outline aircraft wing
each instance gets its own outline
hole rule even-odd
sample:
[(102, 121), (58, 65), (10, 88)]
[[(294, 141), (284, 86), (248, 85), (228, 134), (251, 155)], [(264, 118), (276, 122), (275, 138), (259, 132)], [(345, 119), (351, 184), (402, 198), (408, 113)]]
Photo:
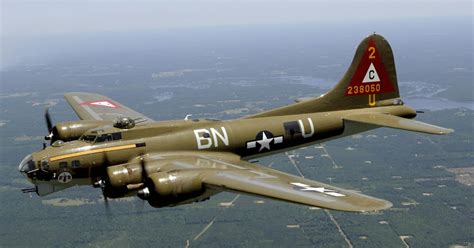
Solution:
[[(389, 208), (393, 205), (387, 201), (329, 185), (282, 172), (263, 166), (241, 160), (237, 155), (227, 155), (221, 156), (221, 153), (194, 153), (194, 155), (184, 155), (182, 154), (166, 158), (169, 164), (173, 164), (187, 170), (199, 170), (202, 183), (209, 187), (226, 191), (242, 193), (311, 206), (334, 210), (360, 212), (381, 210)], [(179, 169), (174, 166), (174, 170)]]
[(152, 119), (121, 104), (105, 96), (97, 94), (89, 93), (75, 92), (70, 93), (66, 93), (64, 96), (67, 101), (81, 120), (115, 120), (120, 117), (129, 117), (135, 120), (136, 124), (140, 124), (154, 121)]

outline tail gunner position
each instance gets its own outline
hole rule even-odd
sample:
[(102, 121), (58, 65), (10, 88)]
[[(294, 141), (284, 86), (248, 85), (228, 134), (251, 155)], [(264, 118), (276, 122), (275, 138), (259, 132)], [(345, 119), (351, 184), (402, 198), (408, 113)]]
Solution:
[(233, 120), (220, 121), (203, 119), (167, 121), (157, 122), (105, 96), (88, 93), (68, 93), (64, 96), (81, 120), (52, 124), (47, 112), (46, 117), (50, 134), (46, 138), (52, 140), (50, 146), (25, 157), (19, 166), (19, 170), (36, 187), (22, 191), (34, 192), (42, 196), (77, 185), (91, 185), (102, 189), (104, 198), (117, 198), (137, 195), (154, 207), (173, 206), (205, 200), (222, 191), (231, 191), (324, 208), (345, 211), (371, 211), (385, 209), (393, 206), (390, 202), (319, 182), (285, 173), (247, 161), (251, 159), (351, 135), (381, 127), (387, 127), (431, 134), (448, 134), (452, 130), (412, 120), (416, 115), (416, 111), (405, 105), (400, 98), (393, 55), (390, 45), (382, 36), (374, 34), (367, 37), (359, 45), (351, 65), (343, 77), (333, 89), (320, 97), (299, 101), (293, 104), (242, 118)]

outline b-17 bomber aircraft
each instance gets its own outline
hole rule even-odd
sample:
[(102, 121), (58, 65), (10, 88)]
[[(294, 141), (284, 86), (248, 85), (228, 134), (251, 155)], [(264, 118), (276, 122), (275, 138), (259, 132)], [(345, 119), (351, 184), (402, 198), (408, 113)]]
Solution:
[(333, 89), (319, 97), (298, 100), (293, 104), (233, 120), (189, 119), (157, 122), (105, 96), (89, 93), (66, 93), (65, 98), (81, 120), (64, 122), (53, 125), (47, 110), (45, 116), (50, 134), (46, 137), (52, 144), (23, 158), (18, 169), (36, 187), (22, 190), (44, 196), (77, 185), (90, 185), (102, 189), (104, 199), (137, 196), (154, 207), (174, 206), (206, 200), (210, 197), (223, 191), (235, 192), (334, 210), (360, 212), (382, 210), (393, 206), (388, 201), (282, 172), (247, 161), (252, 159), (355, 134), (381, 127), (386, 127), (431, 134), (448, 134), (452, 130), (412, 120), (418, 113), (406, 105), (400, 98), (392, 49), (387, 41), (380, 35), (374, 34), (365, 38), (359, 45), (349, 69)]

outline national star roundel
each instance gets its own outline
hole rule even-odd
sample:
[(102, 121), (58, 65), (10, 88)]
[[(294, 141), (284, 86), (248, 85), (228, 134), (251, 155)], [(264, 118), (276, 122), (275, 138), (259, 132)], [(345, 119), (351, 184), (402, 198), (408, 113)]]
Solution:
[(255, 149), (259, 152), (266, 151), (270, 151), (274, 145), (275, 145), (283, 143), (283, 136), (274, 136), (271, 132), (264, 130), (266, 131), (261, 131), (256, 135), (256, 139), (251, 141), (246, 142), (246, 148), (249, 149)]
[(345, 96), (367, 95), (372, 94), (387, 93), (395, 91), (387, 72), (383, 64), (382, 59), (374, 41), (372, 39), (368, 41), (367, 47), (351, 80), (345, 91)]

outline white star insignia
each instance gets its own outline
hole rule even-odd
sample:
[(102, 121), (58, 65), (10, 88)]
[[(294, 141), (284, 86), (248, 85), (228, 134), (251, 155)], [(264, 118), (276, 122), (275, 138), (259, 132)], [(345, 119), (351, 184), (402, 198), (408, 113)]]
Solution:
[[(261, 131), (262, 137), (258, 140), (248, 141), (246, 144), (247, 149), (252, 149), (257, 148), (257, 142), (260, 146), (259, 151), (260, 152), (265, 149), (270, 150), (271, 150), (271, 147), (272, 141), (274, 145), (283, 143), (283, 136), (274, 136), (270, 133), (265, 131)], [(270, 136), (270, 139), (267, 135), (267, 132)], [(257, 137), (259, 136), (258, 134)]]
[(265, 148), (269, 150), (270, 150), (270, 144), (272, 140), (273, 142), (273, 138), (268, 138), (265, 133), (264, 131), (263, 133), (262, 140), (258, 140), (257, 143), (259, 143), (261, 146), (259, 151), (261, 151)]
[(334, 190), (325, 188), (326, 187), (313, 187), (309, 185), (301, 183), (293, 182), (289, 184), (291, 184), (300, 188), (301, 191), (310, 191), (322, 193), (328, 195), (337, 197), (341, 197), (346, 196)]

